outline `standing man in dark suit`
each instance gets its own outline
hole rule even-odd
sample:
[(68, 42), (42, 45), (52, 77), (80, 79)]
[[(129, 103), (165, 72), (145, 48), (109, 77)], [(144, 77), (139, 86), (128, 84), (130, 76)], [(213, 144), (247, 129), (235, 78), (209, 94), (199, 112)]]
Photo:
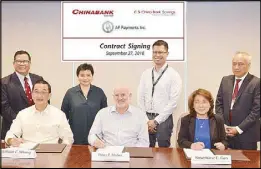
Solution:
[(15, 119), (18, 112), (23, 109), (28, 107), (34, 104), (33, 99), (32, 101), (31, 91), (32, 87), (35, 83), (38, 80), (42, 80), (44, 79), (40, 76), (30, 73), (29, 73), (31, 62), (31, 57), (28, 52), (22, 50), (15, 52), (13, 66), (14, 66), (15, 72), (1, 79), (2, 96), (1, 105), (1, 115), (3, 118), (1, 135), (1, 139), (5, 139), (6, 133), (9, 130), (12, 123), (13, 119)]
[(228, 139), (229, 144), (229, 148), (236, 149), (250, 149), (257, 150), (257, 143), (260, 139), (260, 131), (259, 133), (260, 124), (259, 120), (260, 116), (260, 78), (257, 77), (249, 73), (249, 69), (251, 64), (251, 57), (248, 53), (244, 52), (237, 52), (234, 56), (232, 62), (232, 68), (234, 75), (226, 76), (222, 79), (217, 96), (216, 101), (216, 113), (222, 115), (224, 119), (225, 123), (225, 128)]

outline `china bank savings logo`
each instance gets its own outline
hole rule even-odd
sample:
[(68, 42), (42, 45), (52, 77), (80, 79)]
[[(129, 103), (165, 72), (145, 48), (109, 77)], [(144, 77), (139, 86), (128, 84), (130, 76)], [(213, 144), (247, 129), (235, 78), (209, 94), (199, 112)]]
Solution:
[(72, 12), (73, 15), (103, 15), (105, 17), (112, 17), (114, 14), (114, 10), (87, 10), (77, 9), (73, 9)]
[(102, 24), (102, 28), (105, 33), (111, 33), (113, 31), (114, 27), (113, 23), (109, 21), (107, 21)]

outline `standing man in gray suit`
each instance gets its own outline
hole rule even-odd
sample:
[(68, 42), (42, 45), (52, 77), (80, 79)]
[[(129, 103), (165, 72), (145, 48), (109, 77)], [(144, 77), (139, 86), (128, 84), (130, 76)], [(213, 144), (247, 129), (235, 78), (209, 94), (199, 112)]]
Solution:
[(260, 78), (257, 77), (249, 73), (249, 69), (251, 64), (251, 57), (248, 53), (244, 52), (237, 52), (234, 56), (232, 60), (232, 70), (235, 75), (231, 75), (223, 77), (220, 85), (216, 100), (216, 106), (215, 104), (216, 113), (222, 115), (224, 119), (225, 123), (225, 128), (228, 139), (229, 144), (229, 148), (236, 149), (246, 149), (253, 150), (257, 149), (257, 143), (260, 139), (260, 125), (259, 121), (260, 115)]
[(29, 73), (31, 62), (31, 58), (30, 54), (26, 51), (20, 50), (15, 53), (14, 58), (13, 64), (15, 71), (15, 72), (1, 79), (2, 96), (1, 103), (1, 116), (3, 117), (1, 135), (1, 139), (5, 139), (6, 133), (9, 130), (13, 120), (16, 118), (17, 113), (21, 110), (30, 106), (34, 104), (31, 93), (33, 85), (34, 85), (37, 80), (42, 80), (44, 79), (40, 76), (30, 73)]

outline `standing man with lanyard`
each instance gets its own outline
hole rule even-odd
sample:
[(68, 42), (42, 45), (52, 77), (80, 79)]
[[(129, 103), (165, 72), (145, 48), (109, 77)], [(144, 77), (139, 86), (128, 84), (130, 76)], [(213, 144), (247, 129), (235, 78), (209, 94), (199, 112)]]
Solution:
[(141, 109), (147, 114), (148, 120), (147, 124), (148, 124), (149, 131), (150, 147), (155, 147), (157, 138), (159, 148), (160, 147), (168, 147), (171, 145), (170, 140), (173, 128), (173, 118), (172, 114), (174, 110), (177, 106), (178, 99), (181, 91), (182, 81), (179, 74), (171, 67), (166, 63), (166, 59), (169, 53), (168, 50), (168, 43), (162, 40), (158, 40), (152, 45), (153, 55), (153, 61), (155, 66), (144, 71), (141, 78), (138, 90), (138, 104)]

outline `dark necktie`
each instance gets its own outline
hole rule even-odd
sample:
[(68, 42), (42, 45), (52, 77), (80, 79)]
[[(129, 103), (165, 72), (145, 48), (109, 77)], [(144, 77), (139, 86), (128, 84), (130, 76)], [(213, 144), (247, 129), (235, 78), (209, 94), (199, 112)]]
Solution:
[(239, 89), (239, 82), (242, 80), (240, 79), (236, 79), (236, 83), (232, 97), (232, 99), (234, 99), (235, 100), (237, 96)]
[(32, 98), (31, 90), (28, 82), (28, 78), (26, 76), (24, 79), (25, 84), (24, 82), (25, 90), (25, 91), (29, 105), (30, 106), (34, 104)]
[[(240, 83), (241, 79), (236, 79), (236, 83), (233, 94), (232, 95), (232, 101), (234, 105), (234, 103), (236, 98), (239, 90), (239, 81)], [(232, 109), (229, 114), (229, 120), (231, 123), (232, 119)]]

